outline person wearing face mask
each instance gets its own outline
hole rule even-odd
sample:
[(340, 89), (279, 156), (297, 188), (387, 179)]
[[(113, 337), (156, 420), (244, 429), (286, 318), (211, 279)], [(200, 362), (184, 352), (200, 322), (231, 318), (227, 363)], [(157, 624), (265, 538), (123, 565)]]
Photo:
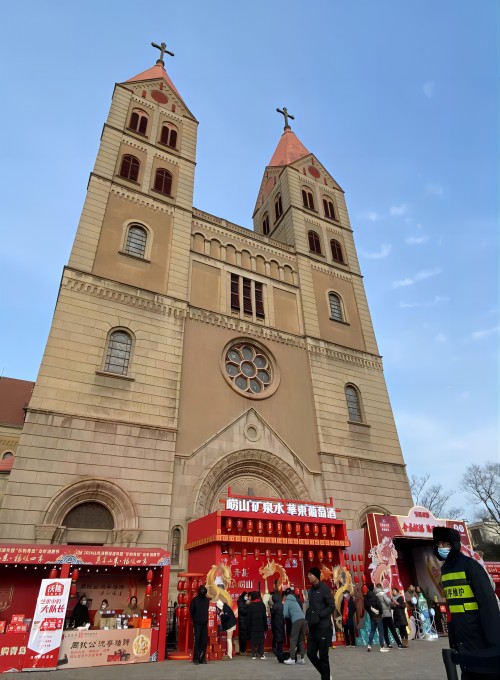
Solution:
[(344, 631), (346, 647), (355, 647), (355, 623), (354, 619), (356, 610), (356, 607), (354, 599), (349, 592), (345, 592), (341, 604), (341, 610), (342, 622)]
[(441, 580), (451, 618), (448, 625), (450, 647), (459, 652), (462, 669), (462, 680), (475, 680), (500, 678), (500, 671), (495, 675), (483, 673), (485, 658), (490, 656), (493, 663), (500, 654), (500, 613), (494, 592), (485, 569), (475, 560), (461, 553), (460, 535), (457, 530), (445, 527), (433, 527), (434, 553), (443, 563), (441, 570)]
[(141, 611), (138, 605), (136, 596), (132, 596), (129, 601), (128, 605), (124, 608), (122, 613), (130, 618), (141, 615)]
[(83, 626), (90, 622), (90, 618), (87, 603), (87, 599), (85, 595), (81, 595), (79, 602), (75, 606), (73, 610), (71, 621), (71, 625), (76, 628)]
[(240, 654), (245, 654), (248, 640), (248, 616), (250, 600), (248, 592), (244, 591), (237, 600), (238, 612), (238, 634)]
[(109, 607), (107, 599), (103, 599), (101, 606), (97, 611), (95, 615), (94, 620), (93, 627), (99, 629), (101, 625), (102, 614), (109, 608), (107, 607)]

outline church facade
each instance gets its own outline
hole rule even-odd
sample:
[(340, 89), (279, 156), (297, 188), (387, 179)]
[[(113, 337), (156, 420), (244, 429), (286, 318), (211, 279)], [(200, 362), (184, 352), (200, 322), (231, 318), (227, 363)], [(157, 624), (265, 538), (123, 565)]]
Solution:
[(197, 122), (170, 79), (161, 57), (152, 68), (116, 86), (68, 264), (64, 269), (52, 325), (0, 510), (1, 542), (111, 544), (117, 546), (159, 546), (171, 549), (174, 568), (187, 567), (184, 545), (187, 522), (216, 510), (230, 487), (233, 494), (319, 501), (333, 497), (350, 529), (363, 526), (367, 512), (406, 513), (413, 503), (363, 284), (343, 190), (316, 156), (310, 153), (291, 130), (285, 108), (285, 129), (258, 188), (252, 231), (193, 207)]

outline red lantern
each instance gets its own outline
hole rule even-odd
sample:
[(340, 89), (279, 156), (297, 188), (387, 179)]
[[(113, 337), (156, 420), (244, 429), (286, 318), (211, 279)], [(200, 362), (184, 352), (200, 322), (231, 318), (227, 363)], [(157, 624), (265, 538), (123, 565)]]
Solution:
[(344, 556), (346, 561), (350, 560), (349, 559), (349, 554), (345, 554), (345, 556)]
[(368, 591), (368, 588), (365, 583), (362, 587), (362, 591), (363, 595), (366, 595)]
[(358, 554), (358, 559), (361, 563), (363, 561), (363, 557), (362, 554)]
[(239, 532), (241, 532), (243, 528), (243, 520), (239, 519), (238, 519), (236, 523), (236, 527)]
[(152, 594), (152, 585), (150, 584), (149, 583), (146, 587), (145, 592), (146, 596), (151, 596)]
[(351, 557), (352, 561), (356, 561), (356, 556), (354, 553)]
[(282, 522), (277, 522), (276, 525), (276, 531), (278, 535), (281, 535), (283, 530), (283, 527)]
[(318, 550), (317, 555), (318, 560), (321, 562), (323, 561), (324, 555), (323, 550)]
[(58, 574), (57, 571), (58, 570), (54, 567), (50, 570), (49, 574), (49, 578), (52, 579), (56, 579)]
[(278, 549), (277, 552), (277, 556), (279, 560), (281, 560), (283, 552), (282, 553), (282, 549)]
[(362, 582), (365, 583), (366, 583), (366, 577), (363, 573), (362, 575)]
[(258, 520), (256, 524), (256, 527), (259, 534), (261, 534), (263, 533), (264, 525), (262, 520)]
[(79, 570), (75, 568), (73, 570), (71, 574), (71, 578), (74, 582), (78, 581), (79, 575)]
[(253, 530), (253, 520), (249, 519), (248, 521), (247, 519), (247, 532), (251, 534)]
[(293, 550), (291, 549), (288, 550), (288, 555), (289, 559), (292, 559), (293, 557)]
[(289, 522), (287, 522), (286, 525), (286, 531), (288, 535), (291, 535), (292, 531), (292, 524)]
[(313, 527), (313, 532), (316, 537), (319, 535), (319, 526), (318, 524), (314, 524)]
[(267, 523), (267, 531), (270, 536), (273, 532), (273, 522), (269, 521)]
[(152, 582), (154, 577), (154, 574), (152, 569), (149, 569), (146, 577), (148, 582)]
[(183, 583), (182, 580), (179, 580), (177, 585), (177, 589), (178, 591), (182, 591), (183, 588), (182, 587)]
[(243, 559), (245, 560), (247, 556), (247, 548), (243, 547), (241, 550), (241, 554), (242, 558)]
[(254, 553), (256, 561), (257, 560), (260, 558), (260, 550), (259, 548), (255, 548)]
[(304, 532), (307, 538), (309, 536), (310, 532), (310, 525), (308, 524), (304, 524)]
[(321, 528), (321, 533), (323, 537), (326, 537), (327, 535), (327, 529), (326, 525), (322, 525)]
[(77, 590), (76, 583), (72, 583), (70, 589), (70, 596), (73, 597), (76, 595)]
[(225, 522), (226, 530), (230, 533), (232, 529), (233, 523), (233, 522), (232, 518), (228, 517)]
[(351, 569), (351, 565), (348, 563), (345, 565), (347, 570), (350, 571)]
[(354, 577), (354, 581), (357, 585), (359, 582), (359, 578), (356, 574)]
[(299, 549), (298, 552), (298, 558), (302, 560), (304, 555), (302, 549)]
[(334, 538), (336, 534), (336, 529), (334, 525), (330, 525), (330, 534), (331, 538)]
[(198, 579), (193, 579), (192, 584), (192, 590), (195, 591), (196, 591), (201, 583), (198, 582)]
[(353, 568), (354, 572), (357, 572), (357, 565), (355, 564), (354, 563)]
[(311, 550), (309, 550), (308, 553), (308, 560), (312, 562), (314, 558), (314, 552)]
[(330, 550), (328, 550), (327, 553), (327, 558), (329, 562), (332, 562), (333, 558), (333, 552)]
[(295, 533), (298, 535), (300, 535), (301, 531), (301, 525), (300, 523), (296, 523), (295, 526)]

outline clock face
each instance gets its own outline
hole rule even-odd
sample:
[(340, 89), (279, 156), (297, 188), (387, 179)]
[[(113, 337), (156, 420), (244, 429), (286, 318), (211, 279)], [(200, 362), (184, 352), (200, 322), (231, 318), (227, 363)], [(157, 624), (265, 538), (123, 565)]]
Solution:
[(317, 168), (313, 166), (309, 166), (307, 169), (310, 175), (316, 179), (317, 179), (320, 177), (320, 173), (318, 169)]

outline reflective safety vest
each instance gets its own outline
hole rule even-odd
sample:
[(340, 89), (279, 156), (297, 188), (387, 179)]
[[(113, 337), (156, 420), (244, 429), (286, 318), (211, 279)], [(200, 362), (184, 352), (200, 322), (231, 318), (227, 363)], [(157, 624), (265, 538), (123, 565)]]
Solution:
[(447, 573), (442, 575), (442, 583), (447, 601), (450, 613), (455, 614), (470, 613), (478, 610), (478, 604), (475, 598), (474, 593), (467, 579), (465, 571)]

